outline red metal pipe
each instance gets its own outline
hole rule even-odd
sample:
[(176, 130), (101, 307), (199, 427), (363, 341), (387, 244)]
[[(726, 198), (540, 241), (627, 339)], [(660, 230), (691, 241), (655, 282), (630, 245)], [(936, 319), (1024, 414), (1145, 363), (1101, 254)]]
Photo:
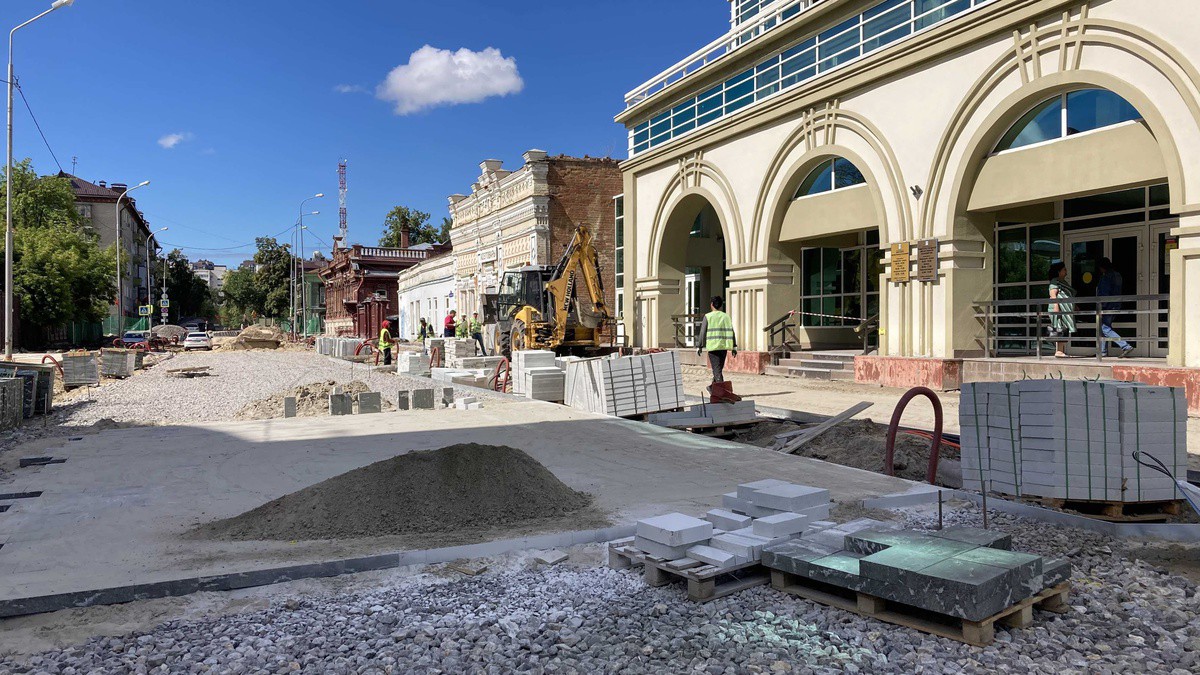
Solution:
[(53, 356), (48, 354), (43, 356), (41, 363), (44, 364), (49, 360), (49, 361), (54, 363), (58, 370), (61, 376), (66, 377), (63, 368), (60, 362), (56, 360)]
[(935, 415), (935, 426), (933, 432), (929, 463), (927, 470), (927, 482), (935, 485), (943, 426), (943, 414), (941, 402), (936, 393), (925, 387), (915, 387), (904, 394), (899, 401), (893, 413), (888, 430), (885, 453), (885, 472), (891, 476), (895, 475), (894, 464), (895, 442), (900, 422), (904, 411), (908, 403), (917, 396), (925, 396), (931, 401)]

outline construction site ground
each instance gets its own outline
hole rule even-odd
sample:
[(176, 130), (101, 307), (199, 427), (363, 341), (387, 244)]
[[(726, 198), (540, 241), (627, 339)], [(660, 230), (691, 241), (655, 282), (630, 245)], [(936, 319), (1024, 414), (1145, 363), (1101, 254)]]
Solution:
[[(0, 600), (367, 555), (630, 524), (637, 518), (673, 511), (700, 514), (740, 482), (772, 477), (831, 489), (838, 521), (866, 515), (929, 528), (937, 519), (927, 507), (894, 512), (863, 509), (861, 499), (910, 490), (909, 481), (762, 448), (572, 411), (559, 405), (483, 395), (483, 410), (396, 411), (364, 416), (237, 420), (238, 413), (304, 384), (363, 382), (394, 403), (397, 391), (432, 384), (297, 350), (183, 354), (133, 377), (65, 396), (55, 414), (0, 437), (0, 492), (42, 491), (0, 516)], [(601, 544), (563, 546), (570, 559), (551, 568), (536, 564), (530, 550), (486, 556), (473, 562), (487, 570), (469, 578), (443, 564), (425, 564), (337, 577), (68, 610), (0, 620), (0, 672), (477, 672), (771, 672), (1194, 672), (1200, 665), (1200, 600), (1194, 572), (1200, 565), (1197, 547), (1116, 540), (1089, 532), (995, 515), (991, 525), (1011, 533), (1024, 551), (1069, 557), (1075, 566), (1070, 614), (1039, 614), (1032, 629), (1001, 632), (995, 645), (980, 649), (847, 614), (759, 587), (703, 605), (687, 602), (680, 588), (649, 588), (634, 574), (604, 569)], [(528, 453), (568, 487), (595, 497), (587, 510), (527, 524), (404, 535), (312, 541), (248, 541), (197, 537), (195, 526), (240, 514), (278, 498), (380, 460), (461, 443), (508, 445)], [(845, 384), (734, 375), (735, 389), (764, 405), (832, 415), (863, 399), (877, 403), (860, 417), (886, 421), (900, 392)], [(948, 503), (947, 521), (980, 525), (977, 506)], [(185, 380), (166, 377), (166, 368), (210, 366), (212, 376)], [(684, 381), (689, 393), (702, 394), (708, 371), (687, 368)], [(927, 404), (914, 401), (905, 424), (929, 427)], [(20, 457), (66, 457), (63, 464), (19, 468)], [(947, 428), (953, 430), (958, 408), (946, 396)]]
[[(899, 399), (908, 390), (844, 381), (828, 381), (726, 372), (725, 378), (734, 383), (734, 391), (744, 397), (753, 399), (759, 406), (772, 407), (822, 415), (835, 415), (862, 401), (872, 402), (873, 406), (854, 419), (868, 419), (883, 425), (888, 424)], [(900, 423), (904, 426), (929, 430), (934, 428), (933, 406), (924, 398), (917, 397), (908, 406)], [(943, 411), (943, 431), (955, 434), (959, 432), (958, 392), (949, 392), (939, 396)], [(704, 367), (684, 365), (683, 370), (685, 386), (689, 393), (702, 391), (711, 381), (711, 371)], [(1192, 417), (1188, 421), (1188, 446), (1192, 470), (1200, 471), (1200, 418)]]

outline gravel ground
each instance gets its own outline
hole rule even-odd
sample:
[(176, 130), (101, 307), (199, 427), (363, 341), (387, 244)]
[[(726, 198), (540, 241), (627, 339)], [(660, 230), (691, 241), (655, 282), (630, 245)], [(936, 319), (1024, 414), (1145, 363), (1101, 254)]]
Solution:
[[(1184, 674), (1200, 670), (1200, 597), (1193, 582), (1122, 554), (1122, 545), (1097, 535), (996, 515), (991, 522), (1014, 535), (1023, 550), (1070, 557), (1075, 565), (1072, 611), (1064, 615), (1036, 612), (1034, 628), (1016, 631), (998, 630), (996, 644), (980, 649), (816, 605), (761, 587), (705, 604), (689, 603), (678, 587), (648, 588), (636, 574), (593, 567), (506, 571), (453, 581), (405, 580), (335, 596), (280, 599), (267, 609), (200, 621), (171, 621), (149, 632), (95, 639), (81, 646), (47, 652), (19, 661), (0, 662), (0, 672), (131, 672), (482, 673), (521, 672), (545, 673), (606, 672), (637, 673), (954, 673), (1031, 672), (1058, 673), (1154, 672)], [(951, 512), (950, 521), (976, 524), (978, 512)], [(908, 516), (912, 524), (928, 524), (927, 517)]]
[[(300, 385), (330, 380), (340, 382), (363, 381), (394, 404), (399, 390), (432, 386), (428, 380), (378, 371), (371, 366), (333, 359), (308, 351), (261, 351), (202, 352), (181, 353), (163, 363), (124, 380), (106, 380), (101, 387), (91, 390), (91, 402), (82, 390), (57, 407), (53, 420), (68, 425), (89, 425), (106, 418), (119, 422), (150, 424), (184, 423), (232, 419), (246, 405)], [(209, 365), (211, 376), (188, 379), (167, 377), (166, 370)]]

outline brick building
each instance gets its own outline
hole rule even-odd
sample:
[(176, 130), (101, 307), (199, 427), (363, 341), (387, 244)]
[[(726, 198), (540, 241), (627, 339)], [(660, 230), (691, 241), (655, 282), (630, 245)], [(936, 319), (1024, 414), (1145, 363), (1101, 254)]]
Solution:
[(542, 150), (531, 150), (523, 154), (524, 165), (515, 171), (504, 170), (499, 159), (481, 162), (481, 173), (468, 195), (456, 194), (449, 197), (453, 226), (450, 234), (455, 257), (455, 300), (460, 313), (480, 312), (484, 294), (497, 292), (503, 272), (529, 265), (548, 265), (556, 263), (570, 242), (577, 224), (586, 224), (591, 228), (604, 277), (606, 301), (610, 307), (615, 307), (615, 250), (614, 199), (622, 190), (622, 179), (618, 161), (608, 158), (550, 157)]
[(399, 306), (397, 298), (397, 279), (399, 273), (440, 252), (439, 248), (409, 248), (408, 233), (404, 232), (400, 248), (373, 247), (358, 245), (335, 248), (331, 262), (318, 272), (325, 287), (325, 334), (369, 338), (377, 336), (383, 318), (396, 313)]

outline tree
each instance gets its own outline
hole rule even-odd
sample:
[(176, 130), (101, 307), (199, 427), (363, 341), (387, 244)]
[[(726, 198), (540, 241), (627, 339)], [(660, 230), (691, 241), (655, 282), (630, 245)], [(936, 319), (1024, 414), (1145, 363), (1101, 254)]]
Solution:
[(281, 245), (273, 238), (257, 238), (257, 250), (253, 258), (254, 267), (236, 270), (227, 274), (224, 285), (224, 305), (222, 309), (222, 321), (231, 325), (252, 321), (260, 317), (284, 318), (290, 315), (291, 289), (291, 266), (295, 260), (288, 245)]
[[(39, 177), (27, 158), (13, 168), (14, 262), (14, 295), (21, 308), (22, 321), (28, 327), (39, 329), (53, 328), (72, 321), (95, 322), (103, 318), (115, 293), (116, 246), (102, 251), (97, 235), (85, 226), (75, 207), (75, 196), (66, 177)], [(0, 183), (0, 201), (5, 188)]]
[(401, 232), (407, 228), (410, 234), (410, 246), (425, 243), (436, 244), (448, 241), (452, 220), (445, 216), (440, 226), (434, 226), (429, 222), (430, 214), (403, 206), (396, 206), (386, 215), (384, 223), (385, 231), (378, 244), (383, 247), (401, 247)]
[(190, 261), (180, 249), (174, 249), (167, 256), (167, 279), (166, 283), (170, 304), (169, 318), (175, 324), (188, 317), (210, 317), (216, 312), (212, 291), (206, 283), (193, 272)]

